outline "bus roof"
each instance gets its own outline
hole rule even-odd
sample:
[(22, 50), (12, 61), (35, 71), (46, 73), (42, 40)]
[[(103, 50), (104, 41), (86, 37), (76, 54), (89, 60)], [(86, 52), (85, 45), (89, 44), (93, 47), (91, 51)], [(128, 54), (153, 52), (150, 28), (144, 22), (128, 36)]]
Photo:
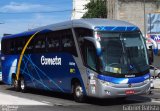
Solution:
[(40, 31), (40, 33), (42, 33), (52, 31), (65, 29), (73, 27), (80, 27), (96, 30), (105, 31), (103, 30), (108, 31), (133, 31), (138, 30), (140, 29), (136, 26), (130, 23), (124, 21), (118, 20), (101, 19), (99, 18), (94, 18), (90, 19), (82, 19), (72, 20), (64, 22), (54, 24), (45, 26), (43, 27), (38, 28), (27, 31), (17, 34), (15, 34), (3, 37), (3, 39), (19, 37), (24, 36), (28, 36), (33, 34), (38, 31)]

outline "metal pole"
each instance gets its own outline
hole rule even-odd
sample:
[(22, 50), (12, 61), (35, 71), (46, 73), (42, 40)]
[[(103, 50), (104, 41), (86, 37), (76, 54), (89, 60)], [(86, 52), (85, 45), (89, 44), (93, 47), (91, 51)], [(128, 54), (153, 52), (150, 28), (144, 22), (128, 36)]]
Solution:
[(144, 7), (144, 35), (146, 38), (146, 11), (145, 0), (143, 1)]
[(149, 14), (150, 24), (150, 35), (151, 33), (151, 13)]
[(153, 79), (155, 80), (156, 79), (155, 74), (155, 72), (156, 68), (154, 66), (154, 75)]

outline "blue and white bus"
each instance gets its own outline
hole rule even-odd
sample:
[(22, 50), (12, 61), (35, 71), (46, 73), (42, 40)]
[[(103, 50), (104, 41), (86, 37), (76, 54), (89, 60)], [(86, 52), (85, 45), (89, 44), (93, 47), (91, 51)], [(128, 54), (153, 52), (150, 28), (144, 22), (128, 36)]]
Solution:
[(35, 29), (25, 32), (13, 35), (6, 36), (2, 38), (2, 72), (3, 82), (7, 84), (13, 85), (16, 90), (20, 90), (23, 92), (25, 92), (27, 88), (34, 88), (55, 91), (73, 94), (74, 98), (77, 102), (83, 102), (86, 96), (101, 98), (106, 98), (125, 97), (129, 96), (134, 95), (144, 94), (150, 91), (150, 78), (148, 58), (147, 50), (145, 40), (142, 35), (138, 27), (130, 23), (123, 21), (116, 20), (96, 19), (80, 19), (76, 20), (68, 21), (51, 25)]
[[(2, 70), (1, 59), (0, 60), (0, 83), (2, 80)], [(1, 49), (0, 51), (0, 58), (1, 56)]]

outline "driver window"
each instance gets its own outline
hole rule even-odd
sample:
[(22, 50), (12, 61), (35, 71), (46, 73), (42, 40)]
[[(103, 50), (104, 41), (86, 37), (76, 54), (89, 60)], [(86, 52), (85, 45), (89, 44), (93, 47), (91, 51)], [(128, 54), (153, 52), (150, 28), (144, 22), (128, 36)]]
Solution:
[(87, 59), (86, 61), (87, 63), (87, 67), (88, 65), (91, 69), (96, 70), (96, 59), (97, 61), (96, 56), (96, 50), (93, 44), (89, 42), (87, 42), (86, 52), (87, 56), (86, 54)]

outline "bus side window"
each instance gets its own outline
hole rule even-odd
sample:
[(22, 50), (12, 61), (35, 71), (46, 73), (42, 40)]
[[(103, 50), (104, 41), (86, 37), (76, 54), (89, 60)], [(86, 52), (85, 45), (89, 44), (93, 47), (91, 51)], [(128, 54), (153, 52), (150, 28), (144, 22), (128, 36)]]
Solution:
[(47, 38), (47, 51), (50, 52), (55, 52), (60, 50), (60, 36), (58, 32), (58, 31), (54, 32), (51, 32), (46, 34)]
[[(21, 36), (21, 38), (13, 38), (5, 40), (4, 41), (3, 43), (2, 41), (2, 50), (4, 54), (20, 54), (21, 53), (23, 48), (24, 48), (25, 44), (25, 38), (24, 40)], [(5, 45), (6, 43), (7, 45), (8, 46)]]
[(14, 39), (10, 39), (9, 42), (10, 44), (8, 48), (10, 47), (10, 49), (8, 53), (10, 54), (14, 54), (15, 48), (15, 44)]
[(7, 54), (6, 51), (8, 48), (7, 49), (8, 45), (5, 47), (6, 40), (2, 39), (1, 44), (1, 50), (2, 48), (1, 53), (3, 54)]
[(14, 54), (14, 39), (10, 38), (12, 39), (7, 39), (3, 41), (5, 42), (2, 42), (2, 53), (7, 54), (5, 55)]
[(74, 27), (75, 34), (79, 44), (80, 48), (80, 52), (82, 55), (83, 63), (86, 64), (85, 51), (84, 42), (83, 44), (80, 40), (84, 37), (89, 37), (87, 36), (92, 37), (93, 37), (93, 30), (85, 28), (77, 27), (75, 29)]
[[(14, 52), (14, 43), (13, 39), (8, 39), (10, 40), (5, 40), (3, 47), (2, 46), (2, 50), (4, 46), (5, 52), (5, 54), (13, 54)], [(6, 46), (6, 44), (7, 44), (7, 45)]]
[(14, 39), (15, 45), (15, 49), (14, 53), (16, 54), (20, 54), (23, 48), (24, 44), (23, 40), (24, 42), (24, 39), (22, 37), (20, 38), (16, 38)]
[(73, 29), (75, 30), (76, 37), (79, 39), (79, 38), (88, 36), (92, 37), (93, 35), (93, 31), (90, 29), (78, 27), (78, 28)]
[[(31, 40), (26, 49), (25, 53), (30, 54), (31, 54), (35, 51), (33, 50), (34, 48), (34, 42), (35, 41)], [(25, 41), (27, 42), (30, 37), (31, 36), (27, 36)]]
[(33, 39), (34, 45), (34, 53), (44, 53), (46, 50), (46, 39), (45, 34), (40, 34), (42, 35), (36, 35), (38, 36)]
[(64, 30), (61, 39), (62, 37), (62, 47), (63, 51), (71, 54), (77, 57), (77, 53), (75, 43), (73, 37), (72, 31), (69, 29), (68, 30)]

